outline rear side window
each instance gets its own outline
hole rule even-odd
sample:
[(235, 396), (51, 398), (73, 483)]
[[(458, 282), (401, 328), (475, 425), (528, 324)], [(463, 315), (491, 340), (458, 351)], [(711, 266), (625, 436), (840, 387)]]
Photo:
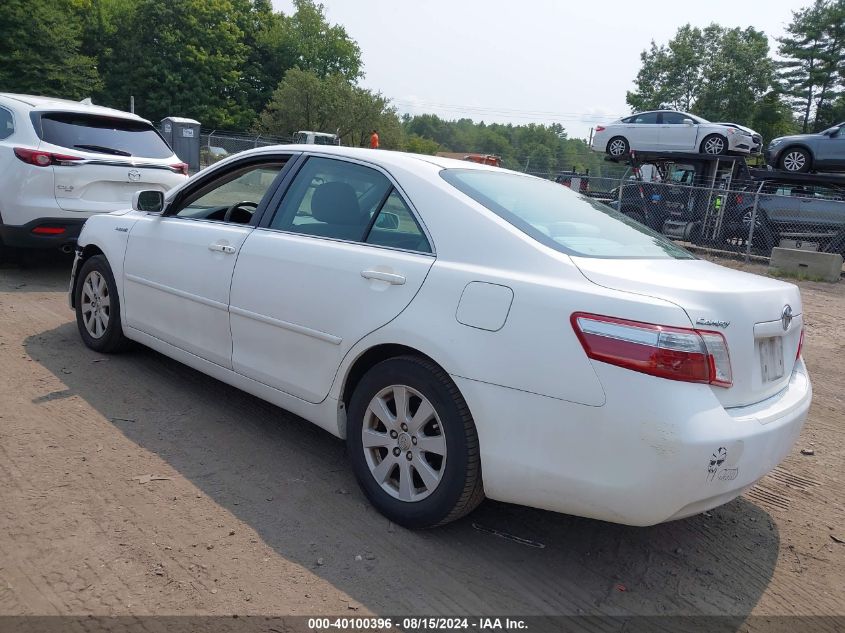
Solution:
[(14, 131), (14, 120), (11, 112), (5, 108), (0, 107), (0, 140), (8, 138)]
[(450, 184), (540, 243), (570, 255), (603, 258), (695, 259), (692, 255), (662, 236), (603, 204), (550, 181), (517, 174), (497, 171), (449, 169), (441, 171), (441, 176)]
[(36, 122), (36, 129), (43, 141), (66, 148), (110, 155), (160, 159), (172, 157), (173, 152), (163, 139), (149, 123), (94, 115), (73, 113), (43, 113), (40, 117), (40, 125)]
[(658, 113), (652, 112), (648, 113), (637, 114), (624, 120), (625, 123), (644, 124), (658, 124)]

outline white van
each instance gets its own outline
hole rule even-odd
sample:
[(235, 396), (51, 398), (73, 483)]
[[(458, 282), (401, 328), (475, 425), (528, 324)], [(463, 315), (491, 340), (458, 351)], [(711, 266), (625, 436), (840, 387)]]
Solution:
[(298, 131), (294, 136), (294, 143), (301, 144), (331, 145), (340, 146), (340, 138), (335, 134), (324, 133), (311, 131)]

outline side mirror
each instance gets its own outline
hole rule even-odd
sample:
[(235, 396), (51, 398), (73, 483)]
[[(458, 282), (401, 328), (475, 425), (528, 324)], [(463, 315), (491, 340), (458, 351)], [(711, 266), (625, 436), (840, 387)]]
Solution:
[(397, 230), (399, 227), (399, 215), (385, 211), (380, 214), (376, 221), (374, 226), (380, 229)]
[(157, 190), (143, 190), (134, 192), (132, 203), (132, 210), (141, 211), (149, 213), (159, 213), (163, 211), (164, 207), (164, 193)]
[(690, 126), (694, 125), (694, 121), (692, 119), (686, 118), (682, 120), (682, 123), (688, 126)]

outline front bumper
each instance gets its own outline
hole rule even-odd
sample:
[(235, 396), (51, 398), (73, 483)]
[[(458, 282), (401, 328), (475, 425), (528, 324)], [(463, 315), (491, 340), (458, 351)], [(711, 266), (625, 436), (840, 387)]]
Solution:
[(766, 164), (771, 166), (776, 169), (779, 158), (780, 152), (780, 147), (775, 148), (767, 147), (763, 154)]
[(799, 362), (786, 389), (753, 406), (729, 409), (722, 408), (709, 386), (667, 381), (600, 363), (593, 363), (602, 384), (624, 386), (607, 394), (607, 402), (602, 407), (592, 407), (455, 377), (475, 419), (479, 437), (485, 493), (492, 499), (624, 524), (644, 526), (693, 515), (730, 501), (772, 470), (787, 455), (799, 435), (810, 405), (812, 390), (803, 362)]
[(58, 248), (75, 243), (87, 218), (41, 218), (22, 225), (10, 225), (0, 223), (0, 242), (7, 247), (36, 249)]

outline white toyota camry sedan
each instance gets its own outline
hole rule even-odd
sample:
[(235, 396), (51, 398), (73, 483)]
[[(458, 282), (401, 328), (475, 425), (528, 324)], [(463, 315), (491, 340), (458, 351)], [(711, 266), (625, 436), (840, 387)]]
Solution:
[(352, 469), (369, 500), (391, 520), (409, 527), (436, 526), (470, 512), (484, 497), (625, 524), (648, 525), (696, 514), (731, 500), (776, 466), (793, 447), (811, 404), (811, 386), (801, 354), (803, 326), (801, 297), (795, 285), (727, 269), (702, 260), (608, 207), (554, 183), (493, 167), (440, 158), (375, 150), (298, 145), (249, 150), (220, 162), (168, 193), (138, 191), (132, 209), (90, 218), (80, 234), (69, 296), (84, 344), (100, 352), (117, 352), (133, 340), (297, 414), (346, 441)]

